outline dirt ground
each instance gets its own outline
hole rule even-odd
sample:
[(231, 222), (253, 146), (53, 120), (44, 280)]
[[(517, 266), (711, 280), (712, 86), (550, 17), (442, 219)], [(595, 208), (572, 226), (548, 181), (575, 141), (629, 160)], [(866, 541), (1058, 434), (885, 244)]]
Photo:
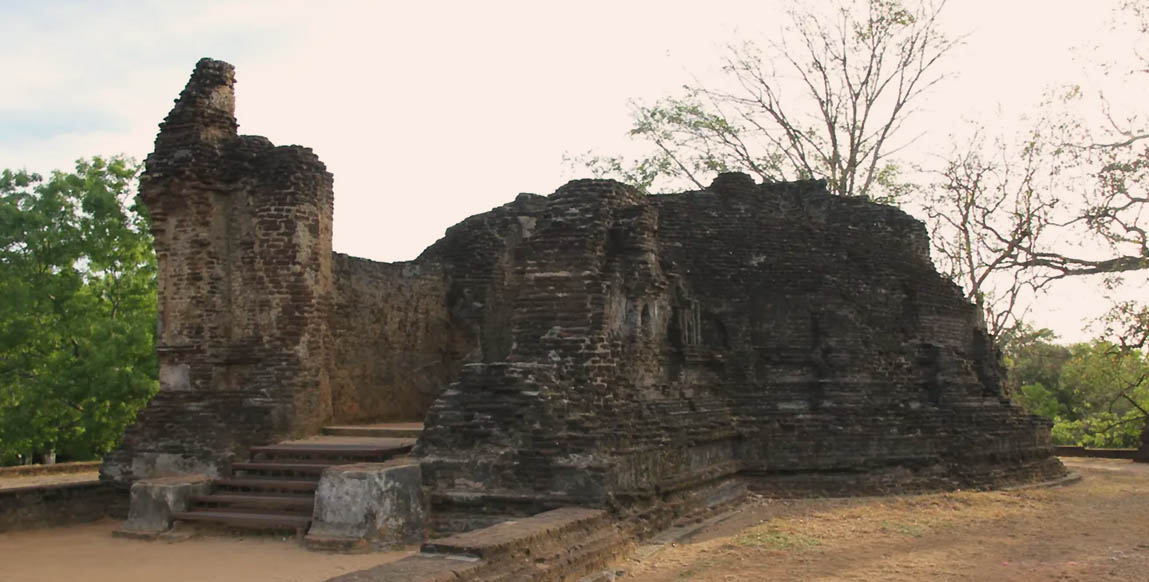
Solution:
[(798, 500), (756, 499), (730, 517), (648, 557), (623, 564), (624, 579), (637, 582), (766, 580), (775, 581), (1149, 581), (1149, 464), (1135, 464), (1125, 460), (1062, 459), (1070, 469), (1082, 475), (1082, 481), (1062, 487), (1004, 492), (965, 492), (885, 498)]
[[(726, 519), (654, 554), (617, 565), (625, 573), (619, 582), (768, 580), (775, 581), (1149, 581), (1149, 465), (1103, 459), (1064, 459), (1068, 467), (1084, 476), (1081, 482), (1064, 487), (1006, 492), (965, 492), (901, 497), (804, 500), (756, 499)], [(0, 580), (7, 582), (54, 582), (74, 580), (89, 582), (190, 582), (230, 580), (257, 582), (316, 582), (399, 558), (403, 553), (343, 555), (308, 552), (291, 540), (273, 537), (205, 537), (171, 543), (114, 538), (110, 533), (120, 524), (110, 520), (93, 524), (0, 534)]]
[(51, 484), (76, 483), (77, 482), (94, 481), (98, 479), (98, 471), (83, 472), (59, 474), (43, 474), (14, 477), (0, 477), (0, 490), (23, 487)]
[(313, 552), (303, 549), (293, 539), (266, 535), (247, 537), (203, 537), (174, 542), (136, 540), (113, 537), (111, 532), (121, 524), (117, 521), (107, 520), (91, 524), (0, 534), (0, 582), (63, 582), (72, 581), (95, 582), (210, 582), (233, 581), (262, 582), (318, 582), (352, 571), (368, 568), (407, 555), (400, 552), (348, 555)]

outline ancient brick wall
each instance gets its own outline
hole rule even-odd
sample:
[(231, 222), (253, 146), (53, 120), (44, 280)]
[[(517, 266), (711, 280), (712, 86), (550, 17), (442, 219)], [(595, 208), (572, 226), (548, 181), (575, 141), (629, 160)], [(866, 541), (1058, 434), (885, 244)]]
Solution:
[[(461, 380), (438, 400), (428, 416), (421, 450), (427, 455), (433, 482), (442, 489), (465, 496), (478, 491), (546, 492), (547, 497), (570, 503), (601, 502), (609, 486), (610, 466), (605, 439), (627, 437), (611, 426), (617, 408), (632, 399), (636, 388), (646, 389), (657, 369), (654, 353), (663, 336), (642, 334), (642, 301), (659, 296), (665, 284), (643, 235), (653, 218), (639, 193), (618, 183), (588, 181), (570, 183), (547, 200), (545, 211), (536, 204), (526, 208), (503, 207), (493, 214), (511, 215), (505, 224), (529, 224), (531, 228), (520, 228), (516, 242), (495, 265), (499, 299), (487, 303), (506, 305), (510, 349), (507, 353), (485, 352), (483, 362), (466, 365)], [(425, 255), (447, 257), (467, 246), (468, 232), (451, 231)], [(627, 361), (618, 358), (623, 349), (635, 356)]]
[(426, 429), (417, 447), (438, 530), (461, 529), (565, 505), (609, 507), (653, 528), (678, 514), (736, 499), (746, 486), (787, 494), (873, 492), (998, 485), (1059, 476), (1064, 470), (1051, 454), (1048, 424), (1011, 404), (1001, 393), (999, 357), (960, 290), (933, 271), (924, 225), (894, 208), (829, 195), (820, 181), (757, 185), (747, 175), (722, 175), (705, 191), (649, 197), (614, 181), (578, 180), (546, 197), (528, 194), (456, 225), (413, 262), (384, 264), (331, 253), (332, 178), (310, 150), (236, 134), (232, 68), (204, 59), (164, 123), (141, 181), (141, 196), (151, 212), (159, 262), (161, 390), (101, 469), (104, 478), (122, 482), (167, 473), (216, 472), (247, 446), (316, 432), (325, 421), (425, 420)]
[[(665, 259), (679, 266), (683, 291), (697, 307), (700, 330), (694, 350), (711, 355), (709, 362), (684, 363), (684, 370), (701, 367), (716, 370), (734, 410), (741, 437), (737, 451), (745, 474), (776, 476), (803, 473), (824, 475), (827, 488), (837, 487), (837, 471), (855, 488), (903, 490), (977, 485), (1011, 478), (1021, 480), (1059, 470), (1051, 458), (1047, 425), (1001, 399), (999, 362), (972, 306), (963, 300), (959, 289), (933, 272), (924, 226), (898, 210), (857, 200), (831, 197), (813, 183), (804, 188), (727, 188), (655, 198), (660, 217), (659, 232)], [(1010, 466), (1011, 476), (994, 474), (1003, 465)]]
[[(1051, 455), (1047, 423), (1025, 414), (1001, 397), (999, 360), (962, 293), (932, 270), (924, 226), (895, 208), (830, 196), (820, 182), (757, 186), (746, 176), (722, 176), (707, 191), (649, 197), (610, 181), (575, 181), (524, 210), (507, 205), (469, 223), (512, 226), (513, 240), (481, 284), (498, 290), (499, 304), (509, 307), (510, 352), (483, 354), (431, 408), (420, 449), (442, 530), (483, 523), (484, 514), (534, 511), (566, 503), (649, 509), (674, 496), (689, 497), (691, 491), (725, 491), (732, 476), (750, 477), (752, 487), (787, 492), (866, 492), (994, 485), (1057, 476), (1063, 470)], [(462, 224), (424, 254), (447, 261), (476, 235)], [(466, 287), (455, 294), (482, 294)]]
[(311, 150), (297, 146), (275, 147), (266, 138), (237, 135), (234, 114), (234, 71), (229, 64), (203, 59), (162, 126), (141, 178), (140, 195), (151, 215), (158, 265), (160, 391), (127, 433), (120, 449), (108, 456), (102, 470), (104, 477), (122, 482), (155, 475), (190, 472), (218, 473), (221, 465), (250, 446), (288, 436), (314, 433), (331, 415), (329, 308), (332, 289), (332, 177)]
[(433, 262), (382, 263), (336, 253), (334, 257), (334, 291), (331, 313), (331, 334), (333, 339), (332, 384), (334, 421), (347, 423), (390, 420), (421, 421), (435, 398), (443, 388), (457, 379), (460, 366), (476, 347), (473, 334), (453, 323), (447, 300), (448, 287), (441, 267)]

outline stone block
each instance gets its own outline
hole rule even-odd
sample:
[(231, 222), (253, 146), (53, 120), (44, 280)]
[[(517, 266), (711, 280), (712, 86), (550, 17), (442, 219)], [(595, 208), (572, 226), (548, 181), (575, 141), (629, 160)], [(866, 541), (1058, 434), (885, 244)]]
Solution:
[(316, 491), (312, 525), (305, 539), (305, 544), (312, 548), (342, 551), (364, 550), (418, 543), (425, 538), (426, 503), (422, 488), (422, 478), (419, 463), (412, 459), (398, 459), (382, 463), (367, 463), (337, 466), (325, 469)]
[(203, 475), (186, 475), (143, 480), (134, 483), (131, 488), (128, 519), (116, 533), (125, 536), (151, 536), (170, 530), (172, 523), (172, 513), (186, 511), (191, 496), (209, 494), (211, 487), (210, 477)]

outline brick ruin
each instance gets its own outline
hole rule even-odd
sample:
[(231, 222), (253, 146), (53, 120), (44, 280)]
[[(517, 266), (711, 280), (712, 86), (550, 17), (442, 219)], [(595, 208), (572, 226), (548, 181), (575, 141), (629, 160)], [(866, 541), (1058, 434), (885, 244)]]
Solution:
[(233, 67), (204, 58), (161, 127), (139, 188), (152, 217), (159, 268), (161, 389), (102, 467), (102, 478), (120, 483), (169, 473), (217, 473), (252, 446), (316, 433), (324, 423), (422, 419), (426, 427), (416, 447), (437, 530), (454, 531), (570, 505), (604, 508), (645, 528), (740, 497), (746, 488), (786, 495), (894, 492), (1007, 485), (1060, 477), (1065, 470), (1052, 454), (1047, 421), (1026, 414), (1002, 395), (1000, 359), (971, 303), (932, 267), (924, 225), (896, 208), (829, 195), (820, 181), (756, 185), (747, 175), (721, 174), (707, 190), (651, 197), (612, 180), (574, 180), (548, 196), (522, 194), (508, 204), (464, 220), (412, 262), (381, 263), (332, 252), (332, 177), (311, 150), (236, 134)]

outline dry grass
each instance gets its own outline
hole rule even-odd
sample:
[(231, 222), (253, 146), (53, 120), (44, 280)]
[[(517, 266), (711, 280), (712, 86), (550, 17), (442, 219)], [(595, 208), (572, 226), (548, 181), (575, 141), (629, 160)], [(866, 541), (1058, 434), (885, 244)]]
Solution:
[(862, 581), (977, 580), (1108, 580), (1149, 581), (1149, 467), (1118, 460), (1067, 460), (1067, 464), (1086, 478), (1082, 482), (1067, 487), (1006, 492), (959, 492), (899, 497), (807, 500), (755, 499), (734, 517), (641, 563), (628, 563), (626, 579), (644, 581), (669, 580), (853, 580)]

